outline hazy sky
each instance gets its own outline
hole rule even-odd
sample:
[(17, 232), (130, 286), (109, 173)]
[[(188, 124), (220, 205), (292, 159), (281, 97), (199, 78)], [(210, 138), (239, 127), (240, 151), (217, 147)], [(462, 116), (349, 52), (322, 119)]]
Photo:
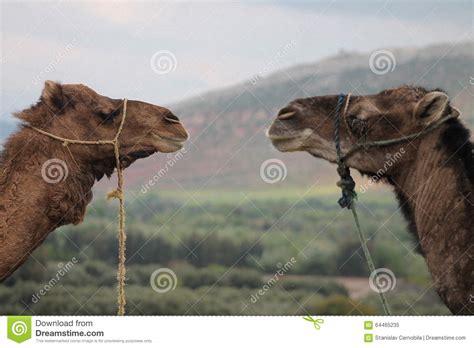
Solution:
[(44, 80), (51, 79), (69, 83), (85, 83), (104, 95), (143, 100), (154, 103), (165, 104), (246, 79), (257, 73), (263, 74), (299, 63), (316, 60), (337, 53), (340, 49), (365, 51), (396, 46), (420, 46), (432, 43), (472, 39), (472, 1), (413, 1), (318, 1), (297, 3), (293, 1), (187, 2), (71, 2), (67, 1), (45, 2), (2, 2), (1, 26), (2, 42), (1, 48), (2, 119), (15, 110), (23, 109), (39, 97)]

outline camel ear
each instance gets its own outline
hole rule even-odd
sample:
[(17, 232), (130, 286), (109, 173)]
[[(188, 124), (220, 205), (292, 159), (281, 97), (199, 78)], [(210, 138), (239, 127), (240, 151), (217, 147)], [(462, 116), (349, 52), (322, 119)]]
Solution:
[(436, 92), (431, 92), (425, 95), (417, 104), (414, 111), (414, 115), (416, 119), (427, 125), (432, 123), (440, 119), (445, 115), (449, 105), (449, 98), (446, 94), (441, 92), (435, 91)]
[(62, 85), (58, 83), (53, 81), (47, 80), (44, 86), (40, 100), (49, 107), (51, 111), (57, 113), (61, 112), (64, 108), (66, 104), (66, 98), (62, 89)]
[[(30, 108), (14, 114), (16, 117), (34, 126), (39, 126), (48, 121), (51, 117), (61, 113), (66, 105), (67, 98), (66, 98), (61, 84), (47, 80), (45, 83), (39, 102)], [(46, 112), (38, 112), (38, 106), (40, 103), (46, 106)]]
[(459, 117), (461, 113), (459, 109), (455, 107), (452, 107), (451, 105), (451, 111), (450, 113), (453, 118), (457, 118)]

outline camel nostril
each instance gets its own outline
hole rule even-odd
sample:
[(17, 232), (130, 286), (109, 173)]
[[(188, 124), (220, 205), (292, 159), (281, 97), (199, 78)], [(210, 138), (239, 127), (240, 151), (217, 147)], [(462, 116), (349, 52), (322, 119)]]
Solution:
[(181, 123), (181, 122), (178, 118), (178, 117), (172, 114), (165, 116), (165, 120), (171, 123)]
[(296, 115), (297, 114), (297, 110), (295, 108), (291, 107), (286, 107), (282, 109), (281, 109), (277, 116), (278, 119), (280, 120), (284, 120), (289, 119)]

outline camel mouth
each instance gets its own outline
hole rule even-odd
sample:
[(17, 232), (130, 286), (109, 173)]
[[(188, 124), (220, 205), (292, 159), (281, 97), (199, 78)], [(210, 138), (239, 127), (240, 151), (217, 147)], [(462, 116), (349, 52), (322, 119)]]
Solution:
[(184, 145), (185, 141), (186, 143), (187, 137), (186, 139), (180, 138), (175, 138), (165, 137), (155, 134), (154, 133), (154, 137), (159, 139), (160, 140), (164, 140), (171, 143), (180, 145)]
[(266, 130), (265, 135), (272, 141), (292, 140), (297, 138), (301, 136), (301, 134), (300, 133), (288, 132), (286, 129), (286, 135), (285, 132), (274, 128), (276, 127), (272, 125), (271, 127)]
[[(183, 148), (186, 141), (189, 138), (167, 137), (154, 133), (152, 135), (154, 139), (158, 141), (158, 144), (163, 144), (164, 142), (166, 147), (167, 147), (166, 151), (163, 151), (159, 148), (162, 146), (158, 146), (158, 151), (163, 152), (172, 152), (177, 151)], [(167, 149), (170, 148), (170, 150)]]
[(298, 136), (300, 135), (278, 135), (268, 134), (267, 132), (267, 136), (272, 142), (275, 141), (280, 141), (293, 140), (300, 137)]
[(298, 136), (273, 136), (268, 138), (271, 140), (273, 146), (278, 150), (282, 152), (286, 152), (299, 151), (302, 149), (303, 144), (303, 140)]
[(305, 130), (297, 133), (293, 132), (285, 134), (285, 133), (278, 134), (279, 132), (272, 131), (272, 128), (268, 129), (266, 134), (272, 143), (273, 146), (278, 150), (282, 152), (286, 152), (301, 151), (303, 150), (304, 144), (307, 138), (311, 135)]

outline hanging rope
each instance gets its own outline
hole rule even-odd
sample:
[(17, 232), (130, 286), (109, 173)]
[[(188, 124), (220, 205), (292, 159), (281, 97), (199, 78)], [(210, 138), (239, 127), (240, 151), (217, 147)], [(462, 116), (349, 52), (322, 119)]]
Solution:
[(119, 220), (118, 237), (119, 242), (117, 279), (118, 283), (117, 288), (117, 315), (123, 316), (125, 313), (126, 298), (125, 293), (125, 277), (126, 273), (125, 260), (126, 243), (125, 222), (125, 198), (123, 189), (124, 185), (124, 180), (123, 169), (120, 160), (120, 145), (119, 138), (123, 129), (127, 113), (127, 99), (123, 99), (123, 113), (120, 125), (113, 140), (104, 140), (90, 141), (74, 140), (60, 137), (30, 125), (29, 127), (43, 135), (62, 142), (77, 167), (78, 165), (69, 148), (69, 144), (86, 145), (112, 145), (114, 149), (114, 154), (117, 172), (117, 189), (107, 194), (108, 199), (119, 199), (119, 212), (118, 216)]
[[(336, 109), (336, 113), (334, 121), (335, 128), (334, 133), (337, 163), (337, 171), (340, 177), (337, 186), (341, 188), (342, 195), (338, 202), (341, 208), (347, 208), (351, 210), (353, 215), (362, 249), (370, 272), (375, 275), (376, 270), (369, 250), (367, 244), (367, 240), (361, 228), (356, 209), (357, 194), (355, 191), (355, 183), (350, 173), (350, 169), (345, 164), (342, 153), (340, 143), (340, 112), (344, 99), (346, 99), (345, 107), (342, 116), (345, 115), (349, 104), (350, 94), (345, 98), (345, 96), (341, 94), (338, 98)], [(381, 290), (377, 281), (375, 283), (379, 291), (378, 291), (384, 311), (387, 315), (391, 315), (386, 298)]]

